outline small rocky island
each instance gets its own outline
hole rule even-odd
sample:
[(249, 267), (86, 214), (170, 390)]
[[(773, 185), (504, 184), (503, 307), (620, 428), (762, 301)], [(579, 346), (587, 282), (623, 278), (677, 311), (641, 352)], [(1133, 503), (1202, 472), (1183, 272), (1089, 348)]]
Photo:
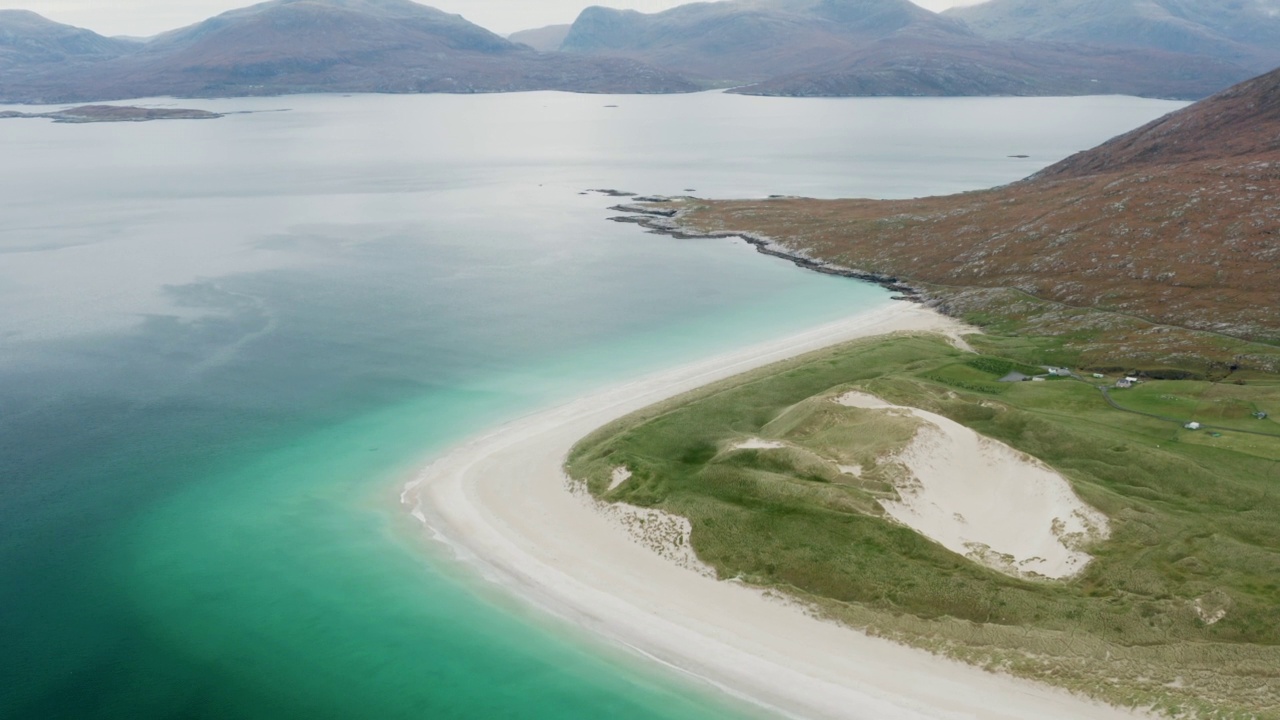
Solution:
[(0, 111), (0, 119), (13, 118), (46, 118), (58, 123), (140, 122), (159, 120), (201, 120), (222, 118), (222, 114), (196, 109), (168, 108), (147, 108), (132, 106), (94, 105), (85, 105), (66, 109), (44, 113), (27, 113), (12, 111)]

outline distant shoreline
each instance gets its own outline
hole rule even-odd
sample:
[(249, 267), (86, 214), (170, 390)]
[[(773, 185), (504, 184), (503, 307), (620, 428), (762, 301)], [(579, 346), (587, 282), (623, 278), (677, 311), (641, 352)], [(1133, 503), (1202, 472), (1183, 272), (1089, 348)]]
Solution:
[(617, 523), (574, 490), (562, 467), (570, 448), (588, 433), (624, 415), (719, 380), (842, 342), (900, 331), (957, 332), (959, 324), (920, 305), (898, 303), (801, 333), (636, 380), (509, 424), (460, 445), (437, 460), (403, 489), (401, 502), (434, 533), (515, 594), (608, 639), (784, 714), (817, 718), (876, 718), (880, 720), (921, 720), (956, 715), (1011, 720), (1029, 717), (1068, 720), (1131, 718), (1137, 715), (1078, 698), (1060, 690), (979, 670), (813, 618), (799, 607), (738, 583), (718, 581), (636, 542)]
[(78, 124), (124, 122), (145, 122), (163, 120), (206, 120), (223, 118), (226, 115), (203, 110), (182, 108), (147, 108), (134, 106), (108, 105), (83, 105), (62, 110), (40, 113), (27, 113), (12, 111), (0, 111), (0, 119), (49, 119), (56, 123), (69, 124)]

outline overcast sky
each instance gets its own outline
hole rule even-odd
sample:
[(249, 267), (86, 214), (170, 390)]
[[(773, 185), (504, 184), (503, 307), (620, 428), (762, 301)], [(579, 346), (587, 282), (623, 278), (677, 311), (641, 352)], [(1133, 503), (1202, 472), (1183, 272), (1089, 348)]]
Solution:
[[(194, 23), (227, 10), (254, 4), (255, 0), (0, 0), (0, 9), (25, 9), (37, 12), (55, 21), (87, 28), (106, 35), (147, 36)], [(546, 25), (571, 22), (582, 8), (593, 4), (653, 12), (684, 4), (687, 0), (420, 0), (439, 9), (460, 14), (472, 21), (500, 34)], [(976, 4), (982, 0), (912, 0), (918, 4), (934, 10), (941, 10), (952, 6)]]

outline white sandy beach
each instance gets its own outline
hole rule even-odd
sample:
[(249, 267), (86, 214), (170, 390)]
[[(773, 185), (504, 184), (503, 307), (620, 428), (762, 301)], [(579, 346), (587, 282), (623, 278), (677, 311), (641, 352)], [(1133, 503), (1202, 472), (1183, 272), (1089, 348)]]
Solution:
[(674, 562), (634, 541), (617, 521), (569, 491), (561, 465), (573, 444), (606, 422), (687, 390), (763, 365), (846, 340), (904, 330), (957, 331), (956, 323), (917, 305), (898, 304), (784, 339), (650, 376), (508, 424), (453, 449), (428, 468), (404, 492), (403, 501), (465, 559), (524, 598), (593, 631), (792, 717), (872, 720), (945, 719), (1080, 720), (1141, 717), (1028, 682), (995, 675), (807, 616), (802, 609), (733, 582), (720, 582)]

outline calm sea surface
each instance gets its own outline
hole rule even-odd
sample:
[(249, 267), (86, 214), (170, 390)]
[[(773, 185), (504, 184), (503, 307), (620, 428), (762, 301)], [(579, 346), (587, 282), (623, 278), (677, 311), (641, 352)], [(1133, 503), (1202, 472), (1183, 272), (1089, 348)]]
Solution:
[(612, 97), (536, 93), (498, 96), (312, 96), (180, 103), (220, 111), (260, 111), (207, 122), (78, 125), (6, 119), (0, 132), (0, 718), (711, 718), (751, 712), (676, 674), (604, 645), (503, 595), (450, 560), (398, 511), (398, 487), (435, 452), (486, 427), (620, 380), (779, 336), (889, 302), (880, 288), (808, 273), (729, 241), (678, 241), (605, 221), (611, 200), (579, 191), (605, 187), (664, 194), (910, 197), (1003, 184), (1181, 105), (1133, 98), (792, 100), (730, 96)]

